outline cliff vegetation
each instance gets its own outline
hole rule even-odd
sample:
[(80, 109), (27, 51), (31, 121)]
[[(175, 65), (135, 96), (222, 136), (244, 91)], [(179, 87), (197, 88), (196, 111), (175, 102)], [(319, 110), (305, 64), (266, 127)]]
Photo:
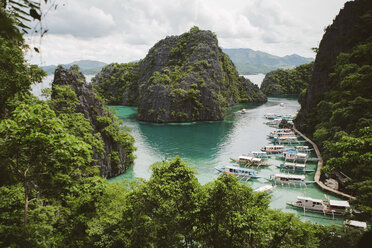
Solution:
[(309, 64), (306, 64), (298, 66), (293, 69), (278, 69), (270, 72), (266, 74), (264, 79), (260, 87), (261, 91), (267, 95), (283, 95), (287, 94), (294, 95), (298, 95), (306, 89), (311, 80), (311, 75), (313, 70), (313, 66), (314, 62)]

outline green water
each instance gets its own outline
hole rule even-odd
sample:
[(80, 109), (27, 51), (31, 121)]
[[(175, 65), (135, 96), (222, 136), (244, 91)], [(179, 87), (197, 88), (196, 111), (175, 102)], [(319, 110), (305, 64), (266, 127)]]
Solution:
[[(258, 151), (262, 146), (270, 144), (266, 134), (275, 129), (264, 124), (266, 120), (263, 115), (267, 113), (290, 114), (295, 114), (300, 108), (296, 98), (269, 98), (266, 104), (242, 104), (230, 108), (224, 121), (214, 122), (201, 122), (177, 124), (155, 124), (136, 121), (136, 108), (123, 106), (111, 106), (117, 110), (117, 115), (131, 131), (135, 139), (135, 146), (137, 147), (135, 165), (124, 174), (109, 180), (113, 181), (120, 181), (124, 179), (132, 179), (136, 177), (148, 179), (151, 174), (150, 165), (155, 162), (174, 157), (178, 155), (192, 166), (198, 172), (197, 176), (200, 183), (204, 184), (217, 178), (218, 174), (215, 168), (230, 164), (230, 157), (236, 158), (251, 151)], [(322, 199), (340, 199), (323, 191), (317, 185), (313, 184), (306, 187), (278, 186), (272, 194), (271, 208), (281, 209), (285, 212), (297, 213), (303, 221), (308, 221), (321, 224), (342, 224), (343, 219), (332, 220), (330, 216), (325, 216), (308, 212), (304, 217), (302, 212), (286, 205), (286, 201), (295, 201), (298, 195)], [(257, 174), (263, 178), (245, 182), (253, 188), (257, 188), (268, 183), (264, 178), (268, 178), (272, 174), (281, 172), (274, 166), (257, 169)], [(270, 158), (269, 163), (278, 166), (282, 161)], [(235, 113), (242, 108), (249, 109), (246, 114)], [(306, 180), (313, 180), (314, 172), (306, 175)], [(316, 164), (309, 164), (308, 169), (316, 169)], [(279, 105), (284, 102), (284, 107)]]

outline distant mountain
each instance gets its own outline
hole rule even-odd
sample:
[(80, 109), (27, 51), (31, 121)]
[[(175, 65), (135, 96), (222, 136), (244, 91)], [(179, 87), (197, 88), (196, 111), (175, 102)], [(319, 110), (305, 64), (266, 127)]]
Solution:
[(266, 53), (261, 51), (257, 51), (247, 48), (238, 48), (236, 49), (223, 49), (223, 53), (224, 52), (229, 55), (230, 59), (232, 60), (240, 74), (251, 74), (266, 73), (273, 70), (280, 68), (292, 68), (299, 65), (304, 64), (310, 63), (315, 59), (311, 58), (308, 58), (300, 56), (296, 54), (289, 55), (282, 57), (277, 56)]
[[(73, 65), (78, 65), (82, 73), (88, 75), (92, 75), (98, 73), (102, 68), (103, 67), (107, 65), (106, 63), (98, 61), (90, 60), (78, 60), (80, 61), (75, 61), (71, 63), (67, 64), (62, 64), (63, 67), (67, 69), (68, 69)], [(58, 67), (55, 65), (50, 65), (46, 66), (42, 66), (41, 68), (49, 74), (53, 74), (55, 70)]]

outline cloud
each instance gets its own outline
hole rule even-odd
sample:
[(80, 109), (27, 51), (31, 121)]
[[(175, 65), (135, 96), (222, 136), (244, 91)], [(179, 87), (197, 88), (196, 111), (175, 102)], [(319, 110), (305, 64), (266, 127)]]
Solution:
[[(217, 34), (220, 46), (227, 48), (251, 48), (255, 50), (260, 50), (282, 56), (295, 53), (305, 56), (312, 56), (311, 47), (316, 47), (321, 38), (324, 27), (331, 23), (333, 19), (346, 0), (317, 0), (308, 1), (288, 0), (183, 0), (104, 0), (62, 0), (67, 4), (47, 16), (46, 21), (49, 31), (47, 36), (43, 38), (41, 48), (44, 64), (68, 63), (74, 60), (86, 58), (100, 60), (106, 62), (126, 62), (141, 59), (156, 42), (170, 35), (178, 35), (189, 30), (194, 24), (202, 29), (211, 30)], [(32, 61), (40, 62), (38, 56), (32, 55)], [(319, 5), (327, 7), (319, 10)]]

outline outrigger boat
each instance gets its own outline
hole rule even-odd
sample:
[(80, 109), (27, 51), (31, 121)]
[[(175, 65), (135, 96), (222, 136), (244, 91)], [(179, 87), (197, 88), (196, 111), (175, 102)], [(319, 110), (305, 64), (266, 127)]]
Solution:
[(248, 112), (247, 109), (243, 109), (245, 108), (242, 109), (238, 111), (237, 112), (237, 113), (244, 114)]
[(259, 151), (253, 151), (251, 152), (253, 156), (253, 157), (257, 158), (266, 159), (270, 158), (271, 156), (266, 153), (267, 152)]
[(295, 136), (291, 136), (285, 135), (287, 136), (274, 137), (273, 140), (274, 143), (283, 144), (295, 144), (300, 143), (305, 141), (301, 141)]
[(281, 153), (285, 150), (283, 149), (285, 149), (283, 145), (268, 145), (263, 147), (262, 146), (261, 151), (268, 153), (266, 154)]
[(301, 162), (306, 162), (309, 158), (308, 154), (306, 153), (300, 153), (295, 150), (291, 150), (284, 151), (281, 157), (282, 158), (286, 161)]
[(276, 184), (280, 184), (282, 185), (286, 184), (291, 185), (289, 184), (298, 185), (305, 185), (310, 183), (314, 183), (316, 181), (305, 181), (305, 176), (303, 175), (282, 174), (281, 174), (273, 174), (275, 175), (270, 175), (270, 178), (266, 180), (272, 181)]
[(298, 196), (296, 202), (286, 202), (286, 204), (292, 206), (304, 209), (304, 211), (314, 212), (333, 215), (341, 215), (350, 211), (350, 206), (348, 202), (348, 201), (331, 200), (325, 201), (324, 201), (320, 199), (315, 199), (308, 197), (306, 197)]
[(282, 119), (289, 121), (295, 120), (293, 119), (297, 116), (289, 114), (288, 115), (284, 115), (283, 114)]
[(255, 171), (251, 169), (243, 168), (235, 166), (224, 166), (226, 167), (218, 168), (214, 168), (218, 171), (225, 174), (232, 175), (236, 176), (251, 179), (249, 178), (257, 179), (255, 178), (260, 178), (260, 176), (256, 175)]
[(271, 113), (267, 113), (269, 114), (265, 114), (264, 117), (267, 119), (271, 120), (276, 119), (281, 117), (282, 116), (277, 114)]
[(290, 136), (297, 137), (295, 133), (293, 132), (278, 132), (272, 131), (274, 132), (270, 132), (270, 134), (266, 135), (270, 138), (275, 138), (285, 136)]
[(267, 184), (265, 185), (260, 187), (254, 190), (254, 192), (268, 192), (266, 193), (272, 192), (275, 188), (277, 186), (275, 186), (271, 184)]
[(242, 164), (246, 166), (269, 166), (269, 164), (264, 164), (262, 158), (258, 158), (249, 156), (246, 156), (242, 155), (244, 156), (239, 156), (239, 158), (238, 159), (230, 158), (231, 160), (240, 164)]
[(308, 153), (312, 151), (314, 149), (310, 148), (308, 147), (310, 146), (295, 146), (294, 149), (299, 152), (306, 152)]
[(278, 118), (276, 119), (275, 119), (265, 122), (266, 125), (273, 126), (278, 126), (280, 123), (282, 119)]
[(304, 164), (300, 164), (294, 163), (286, 162), (282, 164), (279, 166), (275, 166), (278, 168), (282, 170), (284, 170), (296, 173), (310, 173), (316, 171), (314, 170), (306, 169), (306, 165)]

